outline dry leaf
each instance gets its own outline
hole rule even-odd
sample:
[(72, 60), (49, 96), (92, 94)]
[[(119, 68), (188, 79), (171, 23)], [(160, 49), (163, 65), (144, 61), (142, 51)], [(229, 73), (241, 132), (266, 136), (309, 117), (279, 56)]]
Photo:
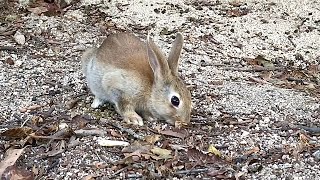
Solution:
[(170, 130), (166, 130), (164, 131), (159, 131), (160, 134), (166, 135), (179, 138), (183, 139), (187, 136), (185, 134), (178, 132), (177, 132)]
[(95, 177), (91, 175), (88, 175), (84, 177), (83, 176), (82, 180), (95, 180)]
[(111, 129), (109, 130), (111, 135), (114, 137), (116, 137), (121, 138), (122, 136), (122, 135), (118, 133), (113, 129)]
[(57, 147), (51, 151), (48, 152), (43, 154), (44, 156), (53, 157), (58, 155), (64, 152), (66, 148), (66, 142), (63, 140), (61, 140)]
[(108, 166), (108, 164), (104, 162), (94, 162), (93, 164), (95, 168), (100, 169), (104, 168)]
[(1, 176), (0, 174), (1, 179), (14, 180), (34, 180), (34, 174), (31, 172), (24, 169), (17, 168), (14, 164), (13, 166), (9, 166)]
[(141, 153), (149, 153), (151, 148), (151, 146), (149, 145), (129, 145), (131, 146), (124, 147), (122, 150), (123, 153), (130, 153), (138, 151)]
[(308, 147), (311, 145), (309, 144), (310, 138), (305, 135), (301, 133), (300, 133), (299, 137), (299, 141), (303, 147)]
[(76, 126), (76, 129), (82, 129), (86, 127), (90, 119), (90, 117), (83, 115), (74, 115), (76, 116), (72, 117), (72, 124)]
[(214, 147), (216, 146), (210, 145), (209, 144), (208, 152), (213, 154), (219, 157), (221, 157), (221, 152)]
[(187, 154), (189, 161), (194, 161), (198, 164), (200, 165), (210, 163), (216, 163), (222, 160), (218, 157), (219, 156), (207, 154), (195, 148), (190, 148), (192, 149), (188, 149)]
[(1, 132), (1, 136), (5, 136), (11, 138), (24, 138), (26, 137), (34, 131), (31, 128), (27, 127), (18, 127), (20, 128), (15, 128), (9, 129), (5, 131), (2, 134)]
[(32, 171), (34, 175), (38, 175), (39, 173), (39, 169), (34, 166), (33, 165)]
[(48, 11), (48, 9), (47, 8), (43, 6), (38, 6), (40, 7), (28, 8), (27, 9), (27, 10), (35, 14), (39, 15), (43, 13)]
[(42, 117), (38, 116), (33, 116), (31, 120), (31, 122), (33, 125), (37, 125), (41, 123), (43, 123), (43, 121), (44, 121)]
[(270, 67), (270, 68), (275, 66), (274, 65), (270, 60), (264, 58), (263, 56), (259, 55), (257, 57), (253, 58), (247, 58), (246, 60), (249, 65), (257, 66)]
[(243, 154), (248, 155), (259, 152), (260, 151), (259, 147), (255, 147), (253, 148)]
[(2, 180), (2, 176), (4, 172), (5, 172), (8, 167), (14, 165), (16, 161), (20, 156), (23, 153), (24, 149), (25, 148), (19, 149), (13, 149), (11, 148), (6, 151), (6, 156), (0, 163), (0, 176)]
[(150, 136), (145, 136), (144, 140), (150, 144), (154, 144), (156, 142), (160, 140), (161, 135), (148, 135)]
[(153, 154), (158, 155), (160, 159), (168, 159), (173, 157), (170, 155), (172, 151), (171, 150), (163, 149), (158, 147), (154, 147), (154, 148), (150, 150)]
[(67, 109), (71, 109), (74, 108), (79, 101), (81, 99), (77, 98), (76, 99), (72, 99), (66, 102), (66, 105)]

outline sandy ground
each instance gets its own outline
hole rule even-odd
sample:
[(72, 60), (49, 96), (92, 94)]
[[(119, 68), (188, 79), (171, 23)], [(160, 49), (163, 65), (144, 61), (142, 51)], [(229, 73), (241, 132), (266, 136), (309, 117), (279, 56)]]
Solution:
[[(97, 119), (115, 120), (120, 118), (111, 107), (94, 111), (89, 108), (93, 97), (86, 88), (86, 83), (80, 70), (80, 55), (86, 48), (99, 45), (105, 37), (111, 33), (122, 31), (129, 31), (144, 39), (149, 32), (164, 52), (168, 53), (176, 31), (183, 32), (185, 42), (181, 59), (180, 72), (192, 93), (193, 102), (192, 127), (186, 130), (194, 137), (183, 142), (205, 150), (209, 144), (224, 148), (219, 149), (224, 156), (235, 160), (232, 166), (236, 174), (245, 179), (320, 179), (319, 158), (319, 134), (303, 130), (300, 126), (319, 127), (320, 107), (319, 99), (320, 27), (320, 3), (315, 0), (267, 1), (157, 1), (153, 0), (147, 1), (135, 0), (129, 1), (97, 1), (83, 0), (66, 9), (62, 15), (47, 16), (34, 14), (22, 7), (18, 10), (6, 14), (0, 29), (2, 33), (12, 31), (12, 34), (0, 36), (0, 46), (13, 47), (15, 50), (5, 49), (0, 51), (0, 86), (1, 90), (0, 119), (2, 131), (15, 126), (20, 126), (23, 122), (32, 120), (39, 112), (21, 112), (21, 108), (39, 104), (43, 106), (40, 111), (48, 111), (53, 105), (55, 121), (62, 122), (64, 116), (89, 115)], [(90, 168), (97, 161), (109, 164), (123, 158), (120, 152), (100, 146), (96, 143), (97, 137), (93, 136), (79, 137), (80, 145), (68, 149), (56, 158), (41, 158), (41, 150), (36, 146), (28, 149), (19, 161), (20, 165), (26, 164), (26, 168), (30, 169), (38, 165), (44, 168), (41, 178), (66, 179), (83, 178), (93, 174), (99, 179), (108, 179), (116, 170), (112, 167), (98, 169)], [(146, 127), (134, 130), (143, 136), (150, 133), (147, 129), (156, 127), (169, 128), (165, 123), (147, 123)], [(71, 109), (66, 108), (67, 103), (81, 93), (85, 94), (75, 107)], [(211, 178), (205, 173), (180, 176), (166, 176), (185, 179), (194, 178)], [(259, 148), (254, 161), (243, 158), (243, 155), (255, 147)], [(20, 45), (14, 35), (18, 30), (27, 40)], [(111, 129), (99, 123), (90, 123), (90, 128)], [(121, 172), (112, 178), (124, 178), (129, 172)], [(1, 144), (8, 144), (9, 140), (1, 139)], [(133, 169), (130, 173), (140, 174)], [(19, 9), (16, 3), (13, 9)], [(4, 145), (1, 151), (6, 151)], [(5, 158), (2, 152), (0, 158)], [(177, 143), (182, 142), (169, 139)]]

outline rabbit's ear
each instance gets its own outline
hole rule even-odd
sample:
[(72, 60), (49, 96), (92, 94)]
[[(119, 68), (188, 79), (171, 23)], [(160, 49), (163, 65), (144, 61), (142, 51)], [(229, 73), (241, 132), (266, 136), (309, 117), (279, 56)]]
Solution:
[(178, 66), (181, 52), (183, 45), (183, 37), (181, 33), (177, 33), (176, 37), (171, 49), (168, 59), (168, 63), (169, 67), (174, 74), (176, 75), (178, 72)]
[(164, 55), (152, 40), (148, 34), (147, 41), (147, 47), (148, 57), (149, 63), (154, 73), (154, 75), (155, 79), (159, 80), (163, 79), (162, 80), (169, 75), (170, 71), (168, 64)]

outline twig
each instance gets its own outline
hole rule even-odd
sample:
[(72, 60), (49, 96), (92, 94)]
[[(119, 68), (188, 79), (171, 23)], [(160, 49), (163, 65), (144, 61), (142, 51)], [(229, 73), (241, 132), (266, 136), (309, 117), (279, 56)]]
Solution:
[(22, 123), (20, 127), (22, 127), (27, 123), (29, 119), (27, 117), (26, 120)]
[(80, 130), (75, 130), (74, 133), (78, 136), (93, 136), (97, 135), (99, 136), (103, 136), (108, 133), (99, 129), (87, 129), (89, 130), (82, 129), (78, 129)]
[(135, 179), (143, 177), (142, 175), (136, 174), (129, 174), (128, 173), (127, 178), (134, 178)]
[(228, 67), (224, 67), (226, 68), (222, 68), (222, 70), (230, 70), (237, 71), (252, 72), (256, 72), (269, 71), (273, 71), (282, 70), (285, 68), (277, 67), (260, 67), (248, 68), (244, 68)]
[(145, 139), (143, 137), (137, 134), (131, 129), (127, 128), (123, 128), (122, 126), (117, 124), (113, 124), (106, 122), (106, 124), (107, 124), (118, 129), (123, 132), (125, 132), (137, 139), (141, 140)]
[(122, 168), (114, 173), (108, 178), (111, 179), (115, 178), (116, 175), (122, 172), (127, 169), (128, 169), (128, 166), (127, 166), (123, 168)]
[(184, 178), (185, 178), (193, 171), (191, 170), (196, 170), (194, 168), (199, 164), (197, 163), (195, 164), (194, 164), (192, 168), (189, 170), (188, 171), (183, 177)]
[(195, 174), (203, 172), (206, 172), (210, 169), (208, 168), (202, 168), (204, 169), (199, 169), (185, 170), (178, 171), (173, 174), (177, 174), (175, 175), (183, 174)]
[(262, 79), (257, 78), (253, 77), (249, 77), (249, 81), (250, 79), (251, 81), (263, 84), (271, 84), (269, 82)]
[(319, 134), (320, 132), (320, 128), (316, 127), (310, 127), (299, 125), (298, 124), (297, 128), (303, 129), (311, 133), (312, 134)]
[(305, 85), (306, 83), (304, 80), (291, 77), (287, 77), (289, 78), (285, 78), (289, 81), (293, 81), (297, 84)]
[(40, 136), (32, 134), (29, 134), (29, 136), (33, 138), (45, 139), (60, 140), (64, 140), (68, 138), (57, 137), (51, 136)]
[(296, 48), (296, 44), (293, 42), (292, 37), (288, 36), (287, 38), (294, 48), (295, 46)]
[(252, 120), (246, 120), (242, 121), (238, 122), (240, 121), (230, 121), (226, 123), (223, 124), (235, 125), (239, 125), (248, 124), (252, 122)]
[(9, 51), (17, 51), (17, 49), (11, 46), (0, 46), (0, 51), (6, 50)]
[(48, 172), (52, 169), (56, 167), (60, 162), (59, 159), (54, 159), (53, 163), (48, 167), (46, 171)]
[(43, 82), (50, 85), (54, 87), (57, 86), (58, 87), (62, 87), (62, 85), (53, 81), (48, 80), (44, 80)]
[(71, 130), (66, 128), (67, 129), (63, 129), (59, 131), (58, 131), (54, 134), (50, 136), (39, 136), (34, 134), (36, 133), (32, 133), (28, 135), (33, 138), (46, 139), (50, 139), (51, 141), (49, 143), (53, 140), (63, 140), (68, 139), (68, 135), (70, 137), (72, 133)]

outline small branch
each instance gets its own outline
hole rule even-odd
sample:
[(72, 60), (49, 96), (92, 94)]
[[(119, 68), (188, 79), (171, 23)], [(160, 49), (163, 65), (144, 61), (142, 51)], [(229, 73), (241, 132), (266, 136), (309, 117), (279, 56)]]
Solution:
[(118, 129), (123, 132), (125, 132), (130, 135), (137, 139), (141, 140), (145, 139), (143, 137), (135, 133), (132, 129), (124, 128), (120, 125), (116, 124), (112, 124), (107, 122), (105, 123), (107, 124)]
[(316, 127), (310, 127), (299, 125), (296, 127), (307, 131), (312, 134), (320, 134), (320, 128)]
[(289, 81), (293, 81), (297, 84), (305, 85), (306, 83), (304, 80), (291, 77), (287, 77), (289, 78), (285, 78)]
[(127, 177), (128, 178), (130, 179), (131, 178), (135, 179), (143, 177), (142, 175), (136, 174), (128, 174)]
[(10, 46), (0, 46), (0, 51), (6, 51), (4, 50), (11, 51), (16, 51), (18, 50), (14, 47)]
[(50, 136), (39, 136), (34, 134), (36, 133), (32, 133), (28, 135), (33, 138), (46, 139), (50, 139), (50, 141), (55, 140), (64, 140), (69, 138), (72, 134), (72, 133), (70, 129), (63, 129), (56, 132), (56, 133)]
[(292, 37), (288, 36), (287, 38), (294, 48), (295, 46), (296, 48), (296, 44), (293, 42)]
[(173, 174), (177, 174), (175, 175), (183, 174), (195, 174), (199, 173), (206, 172), (210, 169), (208, 168), (202, 168), (204, 169), (199, 169), (185, 170), (178, 171)]
[(252, 120), (245, 120), (240, 122), (238, 121), (231, 121), (227, 123), (222, 123), (224, 124), (235, 125), (239, 125), (248, 124), (252, 122)]
[(99, 136), (103, 136), (108, 133), (99, 129), (91, 129), (87, 130), (83, 129), (78, 129), (80, 130), (76, 130), (73, 132), (77, 135), (75, 136), (93, 136), (97, 135)]
[(110, 176), (109, 179), (112, 179), (116, 177), (116, 175), (117, 175), (122, 172), (128, 169), (128, 166), (125, 167), (117, 171)]
[(262, 79), (257, 78), (253, 77), (249, 77), (249, 81), (250, 79), (251, 81), (263, 84), (271, 84), (269, 82)]
[(248, 68), (244, 68), (228, 67), (224, 67), (226, 68), (222, 68), (222, 70), (231, 70), (236, 71), (251, 72), (256, 72), (269, 71), (273, 71), (282, 70), (285, 68), (277, 67), (260, 67)]
[(29, 136), (33, 138), (44, 139), (59, 140), (64, 140), (68, 138), (55, 137), (53, 136), (38, 136), (33, 134), (29, 134)]

